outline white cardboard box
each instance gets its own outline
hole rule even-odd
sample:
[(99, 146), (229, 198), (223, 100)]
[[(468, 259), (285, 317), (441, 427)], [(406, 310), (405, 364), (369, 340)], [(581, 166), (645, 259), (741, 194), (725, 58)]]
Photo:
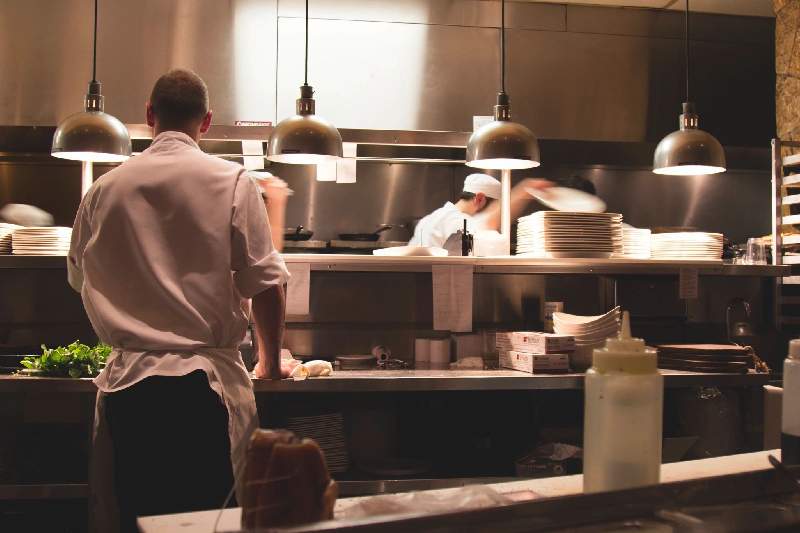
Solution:
[(501, 350), (499, 354), (499, 363), (501, 367), (508, 368), (525, 372), (530, 373), (556, 372), (560, 371), (564, 372), (569, 370), (569, 355), (565, 353), (555, 354), (535, 354), (511, 350), (507, 351)]
[(575, 347), (574, 336), (537, 332), (498, 332), (496, 335), (496, 344), (499, 349), (507, 349), (538, 354), (555, 353), (574, 351)]

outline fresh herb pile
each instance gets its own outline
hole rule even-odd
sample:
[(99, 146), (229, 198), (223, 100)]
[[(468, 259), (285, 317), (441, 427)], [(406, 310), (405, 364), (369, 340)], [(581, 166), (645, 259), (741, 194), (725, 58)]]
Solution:
[(38, 375), (57, 377), (69, 377), (76, 378), (96, 376), (105, 365), (107, 357), (113, 349), (106, 344), (98, 343), (94, 348), (76, 341), (65, 347), (60, 347), (49, 349), (42, 344), (43, 353), (39, 356), (30, 356), (23, 359), (21, 363), (27, 370)]

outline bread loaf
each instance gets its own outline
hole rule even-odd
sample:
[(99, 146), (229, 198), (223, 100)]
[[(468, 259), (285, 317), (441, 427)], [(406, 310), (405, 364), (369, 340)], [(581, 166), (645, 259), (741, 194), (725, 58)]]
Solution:
[(298, 525), (333, 518), (333, 509), (338, 493), (338, 487), (330, 477), (322, 452), (315, 441), (308, 439), (299, 439), (289, 431), (256, 430), (251, 438), (246, 457), (244, 497), (242, 503), (242, 526), (246, 529), (251, 529)]

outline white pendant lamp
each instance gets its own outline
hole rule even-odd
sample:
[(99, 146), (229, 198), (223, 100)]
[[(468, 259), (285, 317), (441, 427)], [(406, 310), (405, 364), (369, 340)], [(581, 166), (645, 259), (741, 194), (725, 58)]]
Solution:
[(85, 98), (85, 110), (68, 117), (60, 123), (53, 137), (51, 155), (59, 158), (89, 162), (122, 162), (131, 156), (132, 149), (130, 137), (126, 127), (115, 117), (104, 112), (104, 103), (101, 91), (101, 83), (96, 80), (98, 0), (94, 2), (93, 62), (92, 80), (89, 84), (88, 92)]
[(511, 121), (511, 110), (509, 97), (505, 90), (505, 0), (501, 0), (501, 90), (497, 96), (497, 103), (494, 107), (494, 121), (484, 125), (472, 134), (467, 145), (466, 165), (474, 168), (502, 170), (533, 168), (540, 165), (540, 153), (537, 139), (527, 126)]
[(699, 129), (699, 117), (695, 112), (694, 105), (689, 98), (690, 77), (689, 28), (689, 0), (686, 0), (685, 21), (686, 85), (686, 100), (683, 104), (683, 112), (679, 117), (679, 130), (671, 133), (661, 140), (655, 151), (653, 172), (657, 174), (674, 175), (703, 175), (719, 173), (726, 171), (726, 161), (724, 151), (718, 140), (709, 133)]
[(304, 83), (301, 87), (301, 96), (296, 103), (296, 114), (281, 121), (273, 130), (269, 138), (267, 158), (274, 162), (294, 164), (318, 164), (337, 160), (342, 157), (342, 140), (338, 129), (330, 122), (315, 114), (315, 101), (313, 97), (313, 88), (308, 85), (308, 48), (309, 0), (305, 1), (305, 74)]

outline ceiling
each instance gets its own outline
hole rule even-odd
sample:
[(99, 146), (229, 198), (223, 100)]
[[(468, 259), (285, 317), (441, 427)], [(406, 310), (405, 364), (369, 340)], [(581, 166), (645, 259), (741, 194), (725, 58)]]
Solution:
[[(774, 17), (773, 4), (772, 0), (692, 0), (690, 5), (691, 11), (734, 15)], [(668, 9), (679, 10), (685, 9), (685, 0), (527, 0), (531, 1), (566, 4), (575, 4), (609, 6)]]

